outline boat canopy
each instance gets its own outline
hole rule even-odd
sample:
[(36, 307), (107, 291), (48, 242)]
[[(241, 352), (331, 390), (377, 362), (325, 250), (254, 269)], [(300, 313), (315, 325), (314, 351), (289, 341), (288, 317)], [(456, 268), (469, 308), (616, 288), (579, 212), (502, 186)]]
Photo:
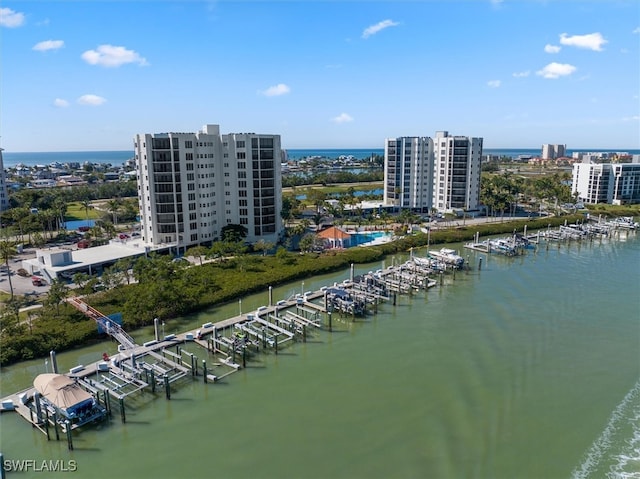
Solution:
[(50, 403), (69, 417), (73, 417), (79, 412), (93, 405), (94, 400), (92, 395), (83, 389), (72, 379), (65, 375), (48, 373), (38, 375), (35, 379), (33, 384), (36, 390)]

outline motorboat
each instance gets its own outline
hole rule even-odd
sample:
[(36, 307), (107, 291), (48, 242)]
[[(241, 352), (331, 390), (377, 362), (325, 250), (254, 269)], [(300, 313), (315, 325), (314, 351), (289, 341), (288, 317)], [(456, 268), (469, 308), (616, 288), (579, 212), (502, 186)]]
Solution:
[(462, 267), (464, 264), (464, 258), (458, 254), (455, 250), (447, 248), (442, 248), (439, 250), (431, 250), (427, 253), (430, 257), (451, 266), (458, 268)]

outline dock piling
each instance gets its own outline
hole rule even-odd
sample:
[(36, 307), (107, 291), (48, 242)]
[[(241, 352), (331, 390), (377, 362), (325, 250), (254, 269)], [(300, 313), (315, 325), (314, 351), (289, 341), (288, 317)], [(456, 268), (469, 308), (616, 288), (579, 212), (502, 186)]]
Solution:
[(73, 450), (72, 430), (70, 421), (66, 419), (65, 423), (66, 435), (67, 436), (68, 448), (69, 450)]
[[(49, 423), (49, 415), (48, 410), (49, 409), (45, 408), (45, 431), (48, 442), (50, 440)], [(0, 465), (1, 468), (3, 466), (1, 465)]]
[(171, 399), (171, 394), (169, 380), (168, 375), (164, 374), (163, 377), (164, 384), (166, 396), (166, 399), (169, 400)]
[(206, 361), (204, 360), (202, 360), (203, 374), (203, 380), (206, 385), (207, 383), (207, 370)]
[(121, 416), (122, 423), (126, 423), (126, 416), (124, 403), (124, 399), (125, 398), (121, 397), (119, 399), (119, 404), (120, 408)]
[(52, 372), (56, 374), (58, 374), (58, 367), (57, 363), (56, 354), (54, 350), (53, 350), (51, 351), (50, 352), (50, 359), (52, 367)]
[(154, 321), (154, 336), (156, 341), (159, 341), (160, 339), (159, 324), (159, 318), (155, 317), (153, 321)]
[(54, 412), (53, 417), (54, 433), (55, 431), (56, 440), (58, 441), (60, 440), (58, 427), (57, 414), (58, 413)]

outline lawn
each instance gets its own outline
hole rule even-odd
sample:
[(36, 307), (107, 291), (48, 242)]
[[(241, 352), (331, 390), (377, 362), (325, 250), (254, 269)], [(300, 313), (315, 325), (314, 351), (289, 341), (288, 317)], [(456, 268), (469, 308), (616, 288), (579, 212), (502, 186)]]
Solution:
[(92, 207), (89, 208), (88, 213), (80, 202), (67, 203), (67, 210), (65, 218), (68, 221), (80, 221), (90, 219), (98, 219), (101, 217), (100, 212), (96, 210)]

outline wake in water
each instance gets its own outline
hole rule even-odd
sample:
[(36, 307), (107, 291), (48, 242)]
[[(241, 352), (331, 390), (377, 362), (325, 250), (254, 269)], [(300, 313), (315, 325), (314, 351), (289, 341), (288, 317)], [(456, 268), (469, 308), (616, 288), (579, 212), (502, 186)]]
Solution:
[(601, 475), (605, 467), (609, 465), (606, 477), (613, 479), (640, 479), (640, 379), (631, 389), (612, 413), (606, 426), (602, 433), (594, 442), (586, 454), (582, 463), (572, 471), (572, 479), (586, 479), (593, 476), (599, 470)]

